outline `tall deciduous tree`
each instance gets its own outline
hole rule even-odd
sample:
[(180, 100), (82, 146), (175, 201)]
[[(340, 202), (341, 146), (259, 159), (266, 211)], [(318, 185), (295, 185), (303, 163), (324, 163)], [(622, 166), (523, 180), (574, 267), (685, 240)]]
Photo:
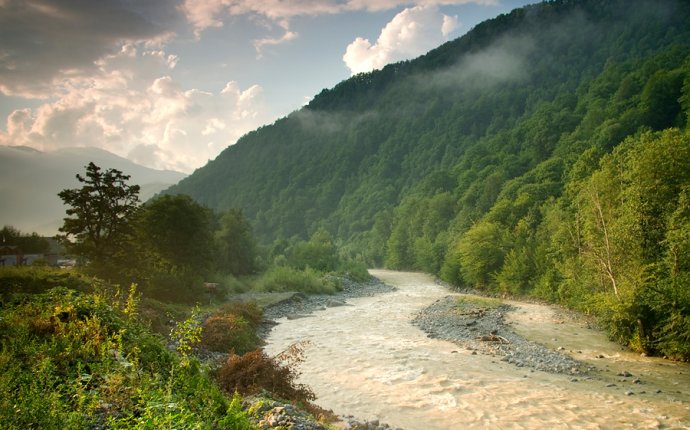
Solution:
[(243, 214), (241, 210), (233, 209), (223, 214), (220, 220), (220, 228), (215, 234), (219, 252), (218, 259), (219, 268), (223, 271), (227, 271), (235, 275), (243, 275), (253, 273), (256, 268), (257, 249), (251, 226)]
[(204, 274), (212, 267), (214, 246), (211, 211), (185, 195), (165, 195), (149, 202), (143, 206), (137, 219), (137, 240), (157, 269), (165, 272), (189, 275), (196, 274)]
[(131, 229), (130, 220), (138, 207), (140, 186), (127, 184), (131, 177), (116, 169), (108, 169), (104, 171), (91, 161), (86, 168), (85, 176), (77, 174), (75, 178), (84, 185), (80, 188), (62, 190), (58, 195), (66, 205), (70, 206), (66, 211), (67, 217), (59, 231), (64, 233), (61, 237), (71, 253), (86, 259), (97, 269), (107, 265), (112, 267), (116, 259), (123, 256)]

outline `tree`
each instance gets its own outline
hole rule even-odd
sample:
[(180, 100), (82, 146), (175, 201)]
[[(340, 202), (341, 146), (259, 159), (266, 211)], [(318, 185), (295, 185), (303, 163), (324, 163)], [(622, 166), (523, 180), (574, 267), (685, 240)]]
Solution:
[(151, 269), (171, 274), (190, 275), (203, 275), (212, 267), (213, 257), (213, 240), (212, 215), (209, 209), (199, 204), (186, 195), (164, 195), (146, 203), (141, 209), (137, 217), (136, 226), (137, 241), (150, 263), (154, 265)]
[(483, 220), (474, 225), (464, 234), (456, 245), (460, 260), (460, 271), (465, 282), (470, 285), (485, 289), (490, 286), (495, 275), (502, 267), (505, 256), (506, 242), (504, 230), (499, 224)]
[(103, 170), (91, 161), (86, 168), (86, 176), (76, 175), (77, 180), (84, 185), (80, 188), (63, 190), (58, 195), (70, 208), (66, 210), (67, 217), (59, 231), (65, 234), (61, 237), (69, 252), (87, 260), (97, 269), (101, 269), (108, 265), (112, 267), (117, 259), (123, 256), (131, 229), (131, 218), (138, 208), (140, 186), (128, 184), (129, 176), (116, 169)]
[(49, 252), (49, 244), (47, 239), (38, 235), (37, 233), (26, 234), (11, 226), (4, 226), (0, 232), (0, 241), (6, 245), (17, 246), (24, 254), (41, 254)]
[(244, 216), (241, 210), (233, 209), (223, 214), (220, 220), (220, 229), (215, 233), (219, 254), (218, 259), (219, 269), (237, 276), (253, 273), (256, 269), (257, 246), (252, 231), (252, 227)]

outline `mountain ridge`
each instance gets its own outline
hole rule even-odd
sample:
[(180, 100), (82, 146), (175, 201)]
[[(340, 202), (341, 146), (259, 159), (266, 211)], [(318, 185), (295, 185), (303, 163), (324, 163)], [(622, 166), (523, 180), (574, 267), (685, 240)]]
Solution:
[[(448, 173), (467, 160), (467, 151), (478, 151), (497, 135), (516, 128), (519, 121), (527, 121), (539, 106), (547, 103), (575, 114), (577, 91), (584, 91), (587, 83), (609, 64), (624, 63), (644, 58), (687, 36), (682, 26), (689, 6), (673, 1), (659, 2), (637, 1), (633, 8), (629, 2), (577, 1), (560, 0), (524, 7), (480, 24), (463, 37), (447, 43), (414, 60), (389, 65), (378, 71), (357, 75), (321, 92), (304, 108), (248, 134), (168, 192), (185, 193), (215, 209), (242, 208), (255, 223), (260, 238), (266, 243), (280, 237), (307, 236), (320, 225), (345, 241), (372, 228), (377, 213), (399, 204), (408, 191), (429, 175)], [(516, 177), (550, 156), (557, 136), (548, 136), (549, 147), (534, 148), (534, 158), (508, 176)], [(361, 186), (378, 193), (373, 210), (363, 206)], [(571, 131), (578, 125), (573, 119), (559, 118), (564, 123), (570, 121)], [(354, 208), (358, 220), (343, 212)], [(528, 76), (507, 73), (509, 67)]]
[(26, 232), (35, 232), (49, 236), (56, 234), (65, 216), (65, 208), (57, 194), (61, 189), (78, 187), (79, 183), (74, 176), (78, 173), (83, 174), (86, 165), (91, 161), (104, 169), (115, 168), (132, 177), (129, 183), (141, 185), (140, 198), (144, 201), (166, 188), (182, 179), (185, 175), (179, 172), (151, 169), (99, 148), (87, 148), (73, 147), (50, 151), (41, 151), (34, 148), (17, 146), (0, 146), (0, 199), (3, 203), (0, 213), (0, 224), (12, 226)]

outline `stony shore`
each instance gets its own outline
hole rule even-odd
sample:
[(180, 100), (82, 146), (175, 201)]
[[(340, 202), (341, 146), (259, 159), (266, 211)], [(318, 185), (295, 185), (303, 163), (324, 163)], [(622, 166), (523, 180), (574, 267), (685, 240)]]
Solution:
[(339, 278), (343, 288), (335, 294), (324, 294), (308, 295), (301, 293), (296, 293), (287, 299), (271, 305), (264, 308), (264, 322), (258, 332), (259, 336), (264, 339), (268, 336), (272, 327), (276, 324), (275, 320), (285, 317), (289, 319), (293, 319), (305, 317), (313, 312), (331, 307), (343, 306), (347, 305), (347, 300), (359, 297), (368, 297), (387, 292), (395, 291), (395, 288), (387, 285), (375, 278), (365, 282), (356, 282), (346, 278)]
[(547, 372), (577, 375), (588, 372), (587, 366), (566, 355), (530, 341), (516, 334), (504, 323), (504, 315), (512, 310), (509, 305), (491, 306), (487, 307), (467, 301), (459, 303), (458, 296), (446, 296), (424, 309), (414, 318), (413, 323), (427, 333), (430, 337), (450, 341), (476, 353), (491, 355), (516, 366)]

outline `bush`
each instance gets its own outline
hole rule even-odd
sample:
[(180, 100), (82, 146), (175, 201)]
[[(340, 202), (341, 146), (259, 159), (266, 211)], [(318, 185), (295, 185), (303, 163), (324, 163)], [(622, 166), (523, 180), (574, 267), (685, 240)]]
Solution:
[(231, 354), (218, 373), (218, 381), (222, 389), (229, 393), (239, 392), (244, 395), (251, 395), (259, 393), (263, 390), (268, 391), (281, 398), (286, 400), (305, 403), (315, 399), (315, 394), (306, 386), (295, 382), (299, 374), (296, 369), (296, 365), (302, 361), (302, 347), (298, 344), (293, 344), (284, 352), (273, 358), (269, 357), (261, 348), (243, 355)]
[(227, 275), (222, 278), (221, 284), (225, 290), (229, 293), (233, 293), (237, 294), (246, 292), (251, 289), (251, 286), (246, 282), (232, 275)]
[(343, 263), (339, 271), (352, 280), (356, 282), (366, 282), (370, 280), (371, 276), (368, 271), (367, 266), (362, 262), (350, 260), (349, 262)]
[(278, 292), (295, 291), (314, 294), (320, 294), (324, 293), (329, 294), (335, 293), (338, 289), (337, 284), (324, 280), (319, 273), (312, 269), (308, 268), (301, 270), (290, 267), (274, 267), (269, 270), (258, 280), (257, 285), (258, 289), (262, 291), (273, 292)]
[(153, 273), (144, 287), (144, 294), (148, 297), (165, 302), (172, 303), (194, 304), (203, 300), (205, 297), (206, 292), (203, 287), (203, 278), (185, 273), (169, 273), (161, 271)]
[(246, 320), (255, 328), (263, 321), (263, 311), (254, 303), (249, 303), (235, 302), (233, 303), (229, 303), (224, 305), (219, 308), (219, 312), (228, 313), (240, 316)]
[(226, 352), (233, 351), (240, 354), (243, 354), (255, 348), (259, 340), (258, 336), (255, 333), (255, 327), (241, 316), (233, 314), (227, 314), (223, 315), (213, 315), (206, 319), (202, 326), (201, 345), (210, 351), (221, 352)]
[(136, 300), (108, 294), (114, 287), (100, 288), (94, 294), (82, 294), (63, 288), (54, 289), (39, 295), (24, 295), (0, 308), (0, 389), (0, 428), (14, 429), (33, 428), (217, 428), (219, 423), (227, 423), (229, 429), (248, 429), (247, 421), (238, 401), (230, 401), (204, 370), (197, 360), (192, 358), (183, 363), (179, 356), (168, 350), (160, 337), (153, 335), (136, 321)]

